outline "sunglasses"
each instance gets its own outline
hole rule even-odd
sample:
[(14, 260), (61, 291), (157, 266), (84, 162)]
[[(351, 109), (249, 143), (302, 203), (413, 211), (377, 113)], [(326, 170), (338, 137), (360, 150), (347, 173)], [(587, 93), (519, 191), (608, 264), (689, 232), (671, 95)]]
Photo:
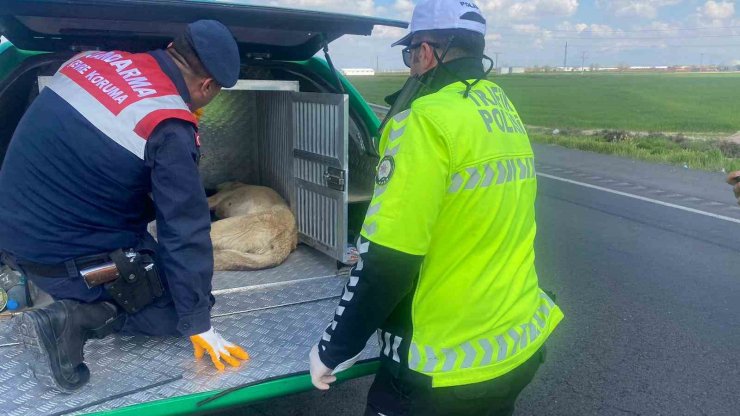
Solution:
[(424, 41), (415, 44), (411, 44), (402, 50), (402, 56), (404, 64), (408, 67), (411, 68), (412, 63), (411, 54), (412, 51), (422, 46), (422, 44), (426, 43), (432, 47), (437, 49), (438, 45), (434, 43)]

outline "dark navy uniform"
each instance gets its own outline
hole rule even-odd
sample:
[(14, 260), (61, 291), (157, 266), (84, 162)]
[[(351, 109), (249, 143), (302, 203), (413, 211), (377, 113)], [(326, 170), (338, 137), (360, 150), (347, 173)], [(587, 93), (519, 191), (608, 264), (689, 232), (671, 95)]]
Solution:
[[(102, 127), (86, 117), (86, 104), (72, 105), (51, 88), (45, 88), (34, 101), (17, 127), (0, 173), (0, 249), (14, 256), (18, 263), (58, 264), (85, 256), (106, 253), (122, 248), (153, 248), (165, 288), (165, 295), (138, 313), (127, 316), (123, 332), (153, 335), (194, 335), (210, 329), (211, 287), (213, 264), (209, 212), (197, 165), (199, 154), (195, 125), (184, 116), (168, 118), (148, 127), (152, 130), (146, 141), (137, 157), (125, 142), (111, 140)], [(89, 290), (76, 269), (71, 269), (66, 276), (44, 277), (27, 273), (33, 282), (56, 299), (71, 299), (89, 303), (111, 299), (101, 286)], [(152, 51), (150, 55), (169, 79), (184, 102), (191, 100), (185, 82), (177, 66), (164, 51)], [(85, 74), (107, 98), (121, 99), (121, 95), (89, 71)], [(159, 244), (147, 233), (146, 225), (156, 218)]]

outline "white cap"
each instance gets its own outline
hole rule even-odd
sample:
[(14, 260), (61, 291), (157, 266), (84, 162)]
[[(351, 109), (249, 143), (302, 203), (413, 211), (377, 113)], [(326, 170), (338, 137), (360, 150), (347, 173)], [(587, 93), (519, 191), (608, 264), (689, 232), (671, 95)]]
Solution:
[(486, 32), (486, 21), (477, 5), (471, 0), (428, 0), (419, 4), (415, 7), (410, 25), (410, 33), (392, 45), (393, 46), (401, 45), (408, 46), (415, 32), (431, 30), (452, 29), (464, 29), (479, 33), (485, 36)]

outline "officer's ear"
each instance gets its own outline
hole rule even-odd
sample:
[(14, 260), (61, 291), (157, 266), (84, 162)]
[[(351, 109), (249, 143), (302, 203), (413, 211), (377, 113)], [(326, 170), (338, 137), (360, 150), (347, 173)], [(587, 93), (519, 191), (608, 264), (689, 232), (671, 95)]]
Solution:
[(427, 42), (423, 42), (419, 48), (419, 58), (421, 67), (424, 72), (436, 66), (436, 60), (434, 54), (434, 47)]
[(201, 83), (200, 87), (202, 92), (204, 96), (214, 96), (220, 92), (221, 86), (212, 78), (204, 78)]

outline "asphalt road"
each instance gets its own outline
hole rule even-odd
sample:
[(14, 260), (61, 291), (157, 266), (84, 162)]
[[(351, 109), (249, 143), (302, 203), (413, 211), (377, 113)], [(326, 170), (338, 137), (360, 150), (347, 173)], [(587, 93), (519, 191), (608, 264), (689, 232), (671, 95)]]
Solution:
[[(714, 174), (547, 146), (535, 146), (539, 177), (537, 263), (542, 286), (555, 292), (566, 318), (548, 343), (548, 359), (533, 382), (520, 397), (516, 415), (740, 415), (740, 249), (740, 212), (721, 173)], [(327, 393), (307, 392), (240, 409), (239, 415), (361, 415), (370, 377), (339, 385)]]

